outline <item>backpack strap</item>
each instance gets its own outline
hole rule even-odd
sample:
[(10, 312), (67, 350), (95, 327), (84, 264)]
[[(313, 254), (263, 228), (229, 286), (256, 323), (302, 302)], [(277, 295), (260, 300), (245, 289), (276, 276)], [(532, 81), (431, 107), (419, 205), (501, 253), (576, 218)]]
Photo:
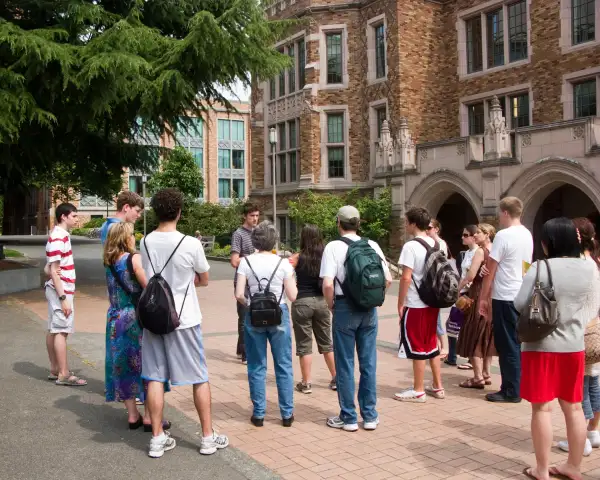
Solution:
[[(356, 242), (346, 237), (340, 236), (338, 240), (343, 242), (344, 243), (349, 247), (354, 243)], [(345, 296), (346, 295), (344, 289), (342, 282), (340, 282), (336, 275), (334, 278), (334, 297), (335, 295), (335, 282), (337, 282)]]
[(248, 257), (243, 257), (255, 278), (256, 278), (258, 285), (259, 292), (261, 292), (263, 291), (261, 285), (260, 280), (255, 272), (252, 267), (248, 259)]
[[(270, 290), (270, 285), (281, 263), (283, 259), (284, 258), (280, 257), (279, 261), (276, 266), (271, 276), (268, 281), (267, 285), (265, 288), (265, 292), (269, 292)], [(282, 285), (282, 295), (283, 293), (283, 283)]]
[(154, 275), (155, 273), (156, 275), (156, 271), (152, 262), (150, 254), (147, 246), (146, 241), (147, 236), (144, 236), (143, 239), (144, 248), (145, 248), (150, 264)]
[[(426, 249), (426, 257), (425, 262), (426, 262), (429, 255), (435, 251), (439, 250), (439, 246), (438, 242), (434, 240), (434, 246), (432, 247), (424, 240), (421, 238), (416, 237), (409, 241), (413, 241), (418, 243)], [(411, 275), (411, 278), (414, 284), (417, 289), (419, 288), (414, 278), (414, 275)]]

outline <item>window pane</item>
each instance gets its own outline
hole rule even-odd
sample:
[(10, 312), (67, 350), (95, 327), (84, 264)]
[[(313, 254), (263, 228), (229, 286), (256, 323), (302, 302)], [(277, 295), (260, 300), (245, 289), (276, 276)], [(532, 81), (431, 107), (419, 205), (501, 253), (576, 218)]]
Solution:
[(376, 110), (377, 132), (377, 138), (380, 139), (381, 137), (381, 130), (383, 122), (383, 121), (387, 119), (387, 107), (383, 107)]
[(279, 183), (286, 183), (287, 181), (286, 157), (286, 154), (279, 154), (278, 157), (279, 179)]
[(278, 225), (280, 240), (283, 242), (287, 241), (287, 224), (286, 217), (278, 217)]
[(327, 143), (344, 143), (343, 120), (343, 114), (329, 114), (327, 117)]
[(331, 33), (326, 35), (327, 65), (327, 84), (333, 84), (342, 83), (342, 33)]
[(287, 155), (289, 155), (290, 173), (290, 182), (294, 182), (297, 181), (297, 165), (296, 152), (291, 152)]
[(230, 179), (224, 179), (220, 178), (218, 181), (219, 198), (223, 199), (230, 198), (231, 198), (231, 184)]
[(219, 149), (218, 152), (218, 167), (220, 168), (227, 169), (231, 168), (230, 163), (230, 157), (231, 151), (227, 149)]
[(513, 129), (528, 126), (530, 125), (529, 118), (529, 101), (528, 94), (523, 94), (511, 97), (510, 96), (511, 122), (511, 128)]
[(193, 117), (192, 120), (192, 127), (190, 130), (190, 135), (194, 136), (197, 138), (202, 139), (203, 137), (203, 123), (202, 118)]
[(296, 128), (296, 122), (297, 121), (293, 120), (288, 122), (289, 148), (292, 149), (297, 147)]
[(481, 17), (479, 16), (466, 21), (466, 27), (467, 59), (467, 72), (470, 73), (482, 70), (483, 66), (482, 55), (482, 42), (481, 21)]
[(488, 68), (490, 68), (504, 64), (504, 43), (503, 20), (503, 9), (498, 10), (487, 14), (487, 58)]
[(233, 198), (243, 199), (245, 196), (245, 180), (243, 179), (233, 179)]
[(381, 78), (385, 76), (385, 67), (386, 63), (385, 50), (385, 36), (384, 25), (382, 24), (375, 27), (375, 42), (376, 78)]
[(572, 0), (572, 41), (573, 45), (595, 40), (595, 0)]
[(200, 147), (190, 147), (189, 150), (192, 154), (196, 163), (197, 164), (199, 168), (203, 168), (203, 149)]
[[(279, 75), (279, 93), (278, 91), (279, 97), (286, 95), (285, 94), (285, 69), (282, 69)], [(282, 54), (284, 54), (284, 50), (282, 49), (278, 51)]]
[(344, 147), (328, 147), (328, 176), (331, 178), (344, 178)]
[(286, 149), (286, 134), (285, 123), (280, 123), (278, 126), (278, 139), (279, 151), (287, 150)]
[(269, 98), (270, 100), (274, 100), (276, 97), (276, 86), (274, 78), (269, 80), (269, 85), (270, 91)]
[(527, 58), (527, 20), (526, 1), (522, 1), (508, 6), (509, 30), (509, 61), (512, 62)]
[(299, 82), (299, 88), (303, 88), (305, 84), (305, 66), (306, 60), (305, 45), (304, 38), (298, 42), (298, 60)]
[(218, 122), (218, 139), (223, 140), (230, 140), (230, 122), (229, 120), (225, 120), (219, 119)]
[(231, 121), (231, 140), (240, 141), (244, 141), (244, 122), (242, 121)]
[(297, 247), (298, 243), (297, 225), (295, 221), (291, 219), (290, 218), (289, 231), (289, 237), (288, 242), (290, 247), (294, 249)]
[(139, 176), (130, 176), (129, 179), (129, 190), (138, 194), (138, 195), (142, 195), (143, 191), (142, 184), (142, 178)]
[(484, 108), (483, 103), (478, 103), (468, 106), (469, 118), (469, 135), (480, 135), (484, 133)]
[(292, 67), (288, 71), (288, 89), (289, 93), (295, 92), (295, 78), (296, 74), (295, 65), (295, 52), (294, 43), (288, 47), (288, 54), (291, 58), (292, 62)]
[(590, 116), (594, 116), (597, 114), (596, 101), (596, 79), (591, 80), (574, 85), (575, 109), (575, 117), (577, 118)]
[(233, 168), (236, 169), (244, 169), (244, 153), (246, 153), (242, 150), (234, 150), (233, 149), (232, 154), (233, 160), (232, 158)]

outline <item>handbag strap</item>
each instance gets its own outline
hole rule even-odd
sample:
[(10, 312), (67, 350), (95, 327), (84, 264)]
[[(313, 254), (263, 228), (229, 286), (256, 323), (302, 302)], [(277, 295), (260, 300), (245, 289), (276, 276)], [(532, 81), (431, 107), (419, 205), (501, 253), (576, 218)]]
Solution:
[(108, 266), (112, 274), (116, 281), (119, 285), (125, 292), (125, 293), (131, 297), (132, 296), (134, 292), (129, 288), (127, 286), (115, 268), (113, 264), (109, 265)]

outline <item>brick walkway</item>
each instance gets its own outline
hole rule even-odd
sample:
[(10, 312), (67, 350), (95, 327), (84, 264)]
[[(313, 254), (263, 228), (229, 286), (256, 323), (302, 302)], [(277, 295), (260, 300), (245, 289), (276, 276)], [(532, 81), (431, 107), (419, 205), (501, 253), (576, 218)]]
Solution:
[[(232, 444), (287, 479), (380, 479), (389, 478), (412, 479), (476, 479), (523, 478), (521, 470), (534, 462), (529, 430), (530, 410), (527, 402), (517, 405), (494, 405), (483, 400), (485, 392), (458, 388), (457, 384), (470, 374), (453, 368), (443, 368), (443, 376), (448, 398), (443, 400), (428, 399), (427, 404), (402, 404), (392, 399), (393, 393), (411, 383), (410, 363), (398, 359), (389, 345), (397, 343), (398, 327), (395, 295), (389, 295), (385, 305), (380, 310), (378, 365), (378, 407), (381, 423), (377, 431), (351, 433), (330, 429), (325, 424), (325, 418), (338, 413), (337, 395), (327, 388), (329, 376), (323, 360), (315, 355), (313, 367), (313, 393), (309, 395), (295, 394), (295, 423), (291, 429), (283, 428), (280, 423), (272, 361), (269, 361), (267, 392), (268, 410), (264, 428), (258, 429), (250, 424), (251, 409), (246, 371), (234, 354), (237, 338), (237, 324), (231, 281), (213, 281), (208, 288), (198, 289), (204, 319), (203, 326), (213, 397), (215, 428), (229, 435)], [(87, 287), (78, 292), (76, 303), (76, 329), (81, 332), (104, 332), (106, 305), (105, 287)], [(191, 387), (177, 387), (167, 398), (168, 403), (197, 420), (191, 397)], [(47, 307), (41, 291), (12, 296), (44, 319)], [(584, 460), (583, 468), (586, 479), (600, 479), (600, 449)], [(555, 440), (564, 439), (563, 422), (557, 404), (554, 415)], [(553, 449), (552, 462), (563, 462), (566, 455)], [(295, 378), (300, 379), (298, 363), (294, 361)], [(500, 375), (493, 375), (494, 388), (498, 387)]]

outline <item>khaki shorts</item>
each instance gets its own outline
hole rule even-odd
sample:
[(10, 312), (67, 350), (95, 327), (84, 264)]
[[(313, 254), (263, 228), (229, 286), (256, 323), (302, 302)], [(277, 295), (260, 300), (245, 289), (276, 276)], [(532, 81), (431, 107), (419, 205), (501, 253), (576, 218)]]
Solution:
[(45, 287), (45, 293), (48, 303), (48, 333), (65, 333), (69, 334), (74, 332), (74, 296), (70, 294), (66, 295), (67, 300), (69, 301), (72, 307), (72, 311), (68, 318), (66, 317), (62, 310), (61, 303), (55, 289), (50, 287)]
[(312, 347), (313, 343), (312, 336), (313, 331), (316, 340), (319, 353), (324, 353), (333, 352), (331, 332), (331, 316), (324, 297), (305, 297), (297, 300), (292, 304), (292, 317), (294, 332), (296, 343), (296, 356), (303, 356), (312, 354)]

